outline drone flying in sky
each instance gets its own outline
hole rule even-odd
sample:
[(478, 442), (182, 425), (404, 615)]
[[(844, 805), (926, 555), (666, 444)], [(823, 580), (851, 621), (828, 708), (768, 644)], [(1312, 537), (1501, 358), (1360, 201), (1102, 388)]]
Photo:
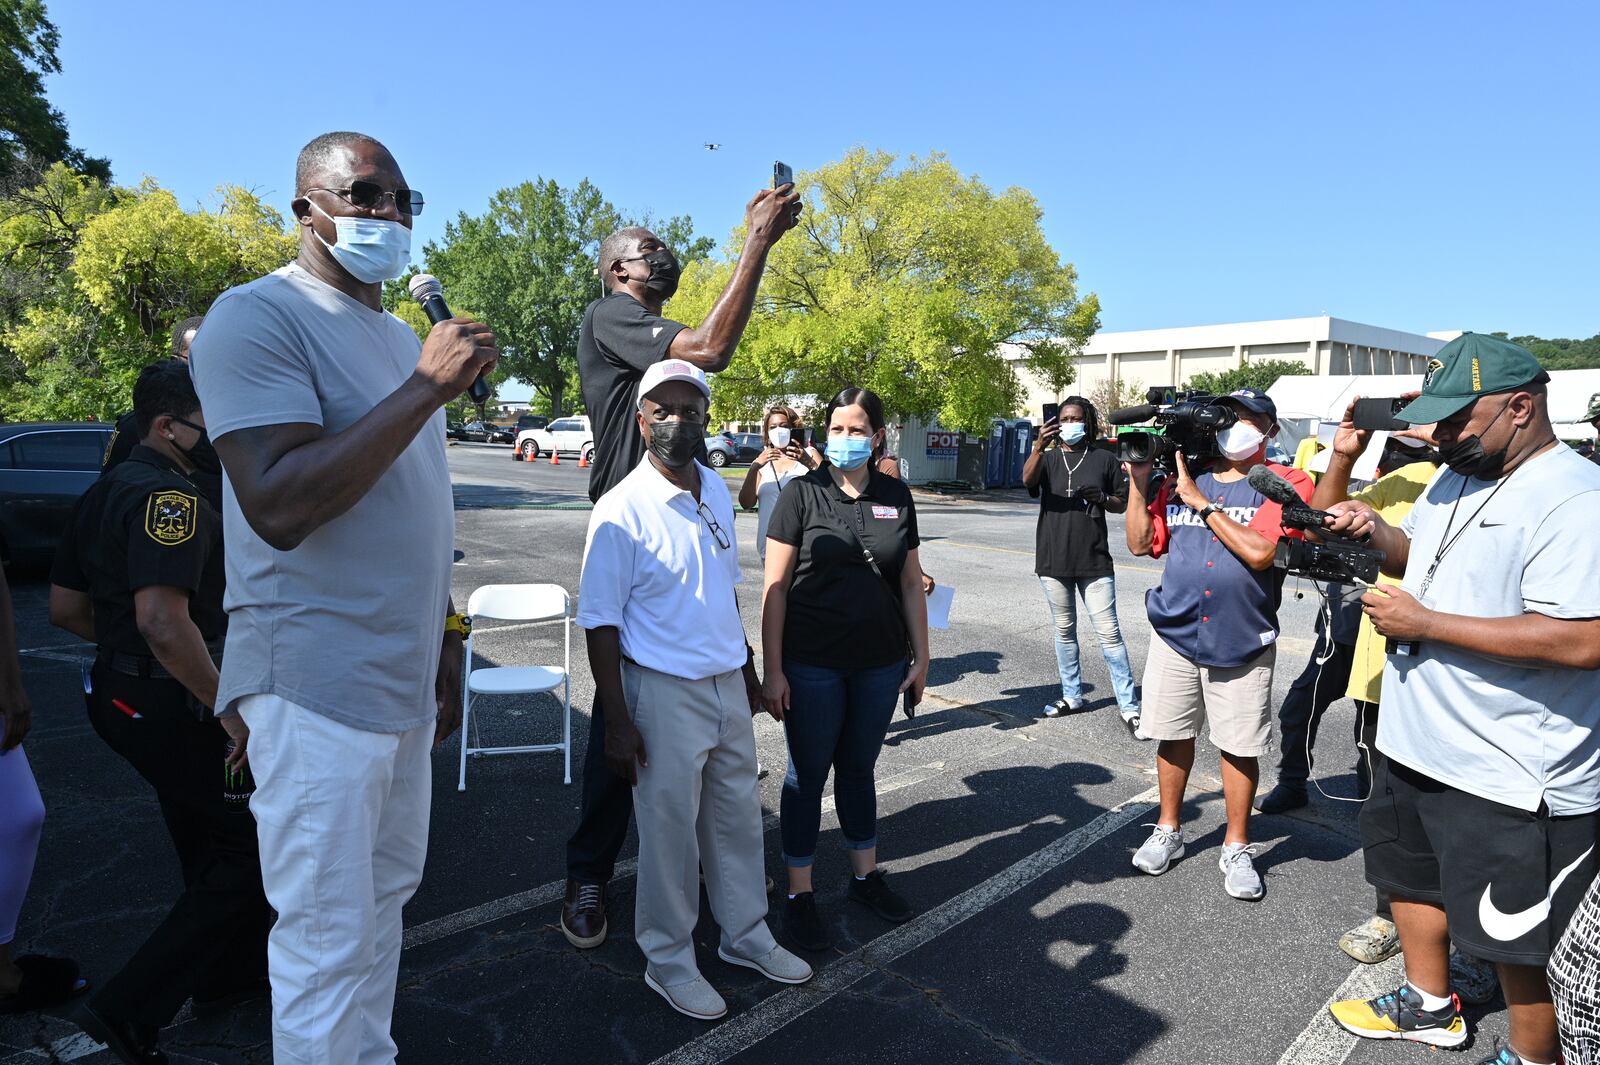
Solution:
[(723, 144), (707, 142), (702, 146), (709, 151), (718, 151), (722, 146)]

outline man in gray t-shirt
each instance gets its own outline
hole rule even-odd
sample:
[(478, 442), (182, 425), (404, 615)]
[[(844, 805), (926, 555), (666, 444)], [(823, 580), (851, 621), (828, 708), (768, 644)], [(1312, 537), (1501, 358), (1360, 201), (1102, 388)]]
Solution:
[(226, 475), (224, 509), (229, 629), (215, 712), (249, 759), (258, 786), (250, 804), (257, 821), (266, 894), (279, 915), (270, 938), (274, 1060), (280, 1063), (392, 1062), (396, 1049), (388, 1031), (401, 942), (401, 908), (420, 883), (428, 831), (431, 748), (452, 732), (460, 720), (462, 625), (449, 602), (454, 509), (444, 451), (444, 405), (495, 364), (494, 334), (478, 323), (454, 320), (436, 325), (422, 346), (409, 327), (381, 307), (382, 281), (401, 275), (409, 258), (411, 218), (422, 204), (383, 145), (357, 133), (317, 137), (299, 155), (293, 209), (302, 233), (297, 262), (220, 296), (191, 352), (192, 371)]
[(1390, 640), (1371, 796), (1361, 810), (1361, 830), (1367, 879), (1390, 893), (1408, 981), (1387, 995), (1332, 1004), (1336, 1021), (1358, 1035), (1459, 1047), (1469, 1035), (1449, 983), (1448, 946), (1495, 963), (1511, 1017), (1510, 1048), (1517, 1061), (1555, 1062), (1559, 1047), (1544, 965), (1600, 864), (1595, 841), (1600, 822), (1600, 547), (1591, 529), (1600, 507), (1600, 473), (1556, 439), (1548, 414), (1547, 375), (1527, 350), (1494, 337), (1465, 334), (1442, 349), (1430, 364), (1421, 395), (1397, 416), (1416, 425), (1438, 421), (1434, 434), (1445, 464), (1398, 528), (1387, 525), (1365, 502), (1349, 501), (1333, 505), (1334, 531), (1370, 535), (1386, 556), (1384, 570), (1404, 583), (1367, 592), (1362, 602), (1378, 633)]

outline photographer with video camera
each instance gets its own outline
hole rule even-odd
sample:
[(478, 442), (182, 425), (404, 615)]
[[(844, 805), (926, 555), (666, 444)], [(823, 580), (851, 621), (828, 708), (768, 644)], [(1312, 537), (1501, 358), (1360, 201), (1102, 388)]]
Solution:
[[(1283, 504), (1265, 497), (1248, 479), (1248, 471), (1263, 460), (1269, 438), (1278, 430), (1274, 401), (1258, 390), (1242, 389), (1223, 397), (1190, 397), (1174, 422), (1171, 410), (1155, 415), (1182, 449), (1170, 456), (1174, 471), (1150, 498), (1151, 463), (1124, 452), (1129, 481), (1126, 533), (1129, 550), (1137, 556), (1171, 556), (1158, 586), (1147, 594), (1147, 611), (1153, 631), (1143, 682), (1142, 733), (1158, 741), (1159, 817), (1152, 834), (1133, 857), (1135, 868), (1159, 876), (1184, 852), (1180, 813), (1202, 718), (1221, 753), (1227, 827), (1220, 861), (1226, 892), (1238, 899), (1259, 899), (1264, 891), (1249, 846), (1249, 819), (1258, 777), (1258, 759), (1270, 745), (1272, 680), (1282, 576), (1273, 566), (1279, 539), (1300, 534), (1282, 529)], [(1313, 485), (1302, 471), (1273, 466), (1301, 501), (1309, 499)], [(1196, 476), (1190, 474), (1190, 461), (1216, 459)]]
[(1360, 812), (1365, 869), (1370, 884), (1388, 891), (1406, 963), (1406, 982), (1383, 996), (1332, 1003), (1333, 1019), (1358, 1036), (1458, 1047), (1470, 1037), (1448, 974), (1449, 943), (1496, 964), (1510, 1016), (1510, 1047), (1488, 1061), (1509, 1065), (1557, 1061), (1557, 1023), (1544, 967), (1600, 864), (1595, 840), (1600, 824), (1600, 542), (1592, 530), (1600, 505), (1600, 472), (1557, 439), (1549, 419), (1545, 372), (1527, 349), (1497, 338), (1467, 333), (1446, 345), (1430, 363), (1420, 397), (1396, 415), (1409, 424), (1432, 424), (1446, 470), (1440, 471), (1397, 527), (1365, 502), (1334, 503), (1331, 532), (1369, 536), (1402, 586), (1370, 589), (1362, 603), (1378, 634), (1389, 640), (1372, 794)]

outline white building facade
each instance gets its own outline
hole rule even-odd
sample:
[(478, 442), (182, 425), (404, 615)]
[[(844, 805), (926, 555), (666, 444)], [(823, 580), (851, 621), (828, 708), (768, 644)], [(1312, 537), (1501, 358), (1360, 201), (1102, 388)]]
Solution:
[[(1196, 373), (1227, 371), (1255, 361), (1287, 360), (1301, 363), (1319, 376), (1421, 374), (1430, 358), (1459, 332), (1416, 334), (1324, 316), (1317, 317), (1158, 329), (1099, 333), (1090, 338), (1077, 361), (1078, 377), (1068, 392), (1087, 396), (1107, 380), (1118, 381), (1124, 388), (1181, 385)], [(1019, 378), (1028, 392), (1023, 414), (1036, 418), (1042, 403), (1058, 400), (1026, 369), (1019, 366)], [(1007, 345), (1008, 358), (1021, 359), (1027, 350)]]

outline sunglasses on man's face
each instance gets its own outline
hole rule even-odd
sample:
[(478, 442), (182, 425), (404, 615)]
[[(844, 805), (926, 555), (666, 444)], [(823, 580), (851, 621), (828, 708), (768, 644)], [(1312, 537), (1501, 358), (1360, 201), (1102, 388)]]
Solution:
[(337, 196), (359, 209), (371, 211), (380, 210), (386, 200), (392, 200), (401, 215), (414, 216), (421, 214), (424, 206), (424, 198), (419, 192), (403, 187), (390, 191), (373, 182), (358, 179), (352, 181), (347, 188), (315, 187), (306, 191), (325, 191)]

